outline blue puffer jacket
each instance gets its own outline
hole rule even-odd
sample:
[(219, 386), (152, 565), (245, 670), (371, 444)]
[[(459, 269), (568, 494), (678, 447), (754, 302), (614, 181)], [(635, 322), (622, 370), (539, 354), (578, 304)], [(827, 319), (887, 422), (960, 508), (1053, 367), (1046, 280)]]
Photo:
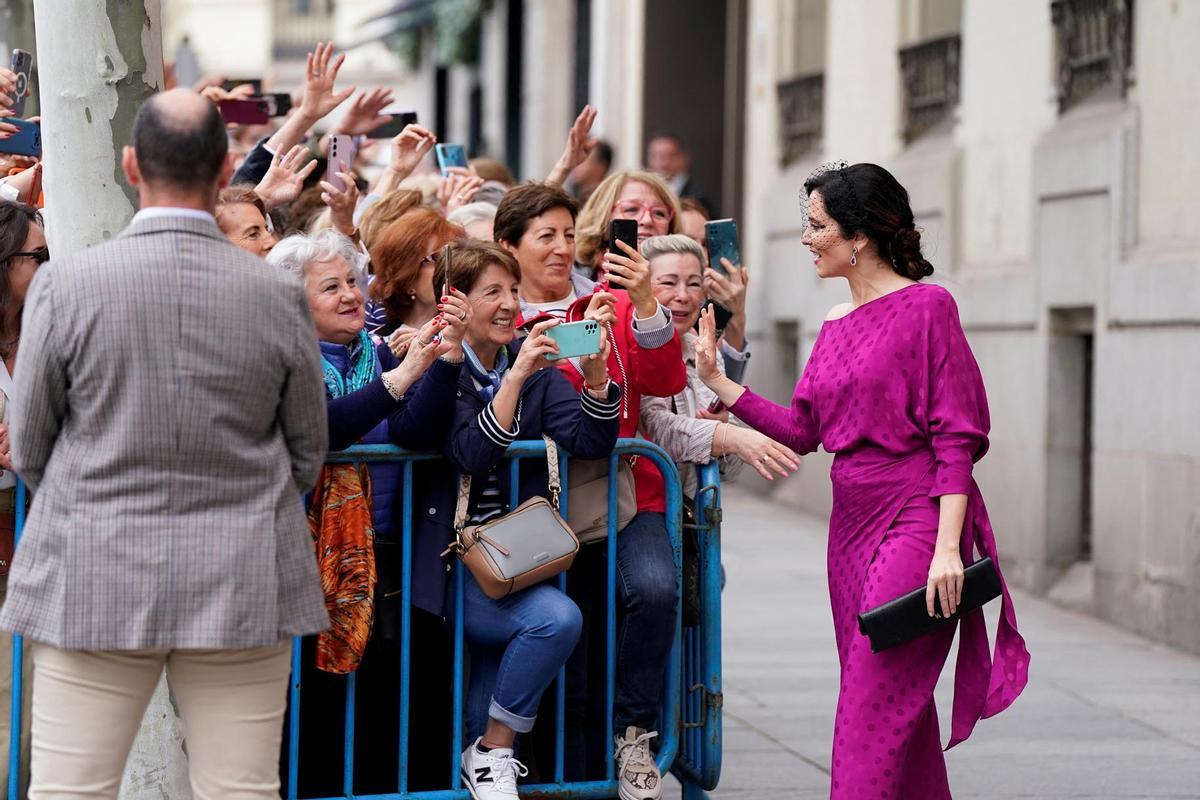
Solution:
[[(540, 440), (544, 432), (572, 456), (587, 459), (607, 458), (615, 445), (619, 433), (620, 388), (611, 383), (607, 400), (598, 401), (585, 392), (581, 395), (557, 369), (543, 369), (528, 379), (522, 387), (516, 431), (504, 431), (497, 423), (490, 403), (484, 401), (468, 369), (462, 369), (457, 385), (452, 424), (441, 448), (449, 461), (418, 466), (414, 470), (413, 558), (413, 603), (440, 616), (443, 612), (450, 558), (439, 555), (453, 538), (453, 519), (457, 490), (457, 469), (473, 475), (473, 493), (482, 489), (486, 474), (501, 461), (509, 444), (515, 440)], [(530, 458), (521, 461), (517, 503), (535, 496), (549, 496), (546, 460)], [(510, 493), (510, 470), (502, 467), (498, 473), (501, 495), (508, 510)], [(510, 346), (510, 363), (515, 363), (518, 346)]]

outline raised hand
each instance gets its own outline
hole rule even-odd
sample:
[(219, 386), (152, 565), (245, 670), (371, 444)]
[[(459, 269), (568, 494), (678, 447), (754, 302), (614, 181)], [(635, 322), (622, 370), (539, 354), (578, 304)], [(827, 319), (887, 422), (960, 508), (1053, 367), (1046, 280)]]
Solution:
[(345, 189), (340, 191), (337, 186), (327, 181), (322, 180), (319, 184), (322, 190), (321, 199), (331, 210), (331, 221), (335, 230), (352, 239), (356, 236), (356, 232), (353, 217), (359, 196), (358, 190), (353, 174), (339, 172), (335, 174), (341, 179)]
[(268, 211), (294, 201), (302, 191), (305, 180), (311, 175), (318, 163), (316, 159), (304, 160), (308, 149), (303, 145), (296, 145), (286, 153), (278, 152), (273, 157), (270, 168), (255, 188), (255, 192), (262, 200)]
[(598, 113), (596, 108), (586, 104), (569, 130), (564, 150), (545, 182), (557, 185), (564, 183), (574, 169), (584, 162), (597, 145), (597, 140), (589, 135)]
[(607, 291), (596, 291), (591, 296), (587, 307), (584, 313), (584, 319), (597, 321), (606, 326), (615, 323), (617, 319), (615, 308), (616, 297)]
[(602, 267), (611, 282), (627, 291), (640, 319), (647, 319), (657, 311), (658, 305), (651, 286), (649, 262), (636, 250), (620, 240), (615, 243), (626, 255), (609, 251), (604, 254)]
[(443, 295), (438, 304), (439, 315), (446, 324), (442, 335), (444, 340), (451, 345), (447, 352), (454, 358), (461, 356), (461, 344), (473, 314), (473, 309), (465, 294), (458, 290), (451, 287), (448, 295)]
[(510, 370), (514, 376), (522, 382), (541, 369), (552, 366), (552, 362), (547, 359), (547, 355), (557, 353), (558, 349), (557, 344), (546, 332), (551, 328), (557, 326), (560, 321), (556, 319), (549, 319), (535, 324), (531, 330), (529, 335), (521, 347), (515, 362)]
[(725, 377), (718, 367), (716, 358), (717, 346), (716, 327), (714, 314), (712, 308), (703, 308), (700, 315), (698, 336), (694, 344), (697, 374), (703, 382), (711, 388), (712, 384)]
[(340, 92), (334, 92), (334, 86), (339, 71), (345, 60), (345, 52), (333, 58), (333, 42), (317, 44), (314, 52), (306, 54), (306, 78), (299, 112), (312, 123), (326, 116), (353, 94), (355, 87), (351, 86)]
[(437, 197), (446, 215), (471, 202), (485, 181), (465, 168), (451, 167), (449, 173), (438, 186)]
[(423, 127), (416, 124), (409, 124), (395, 137), (391, 141), (391, 162), (389, 168), (400, 175), (401, 179), (408, 176), (417, 169), (423, 159), (433, 148), (437, 142), (437, 137), (430, 131)]
[(365, 135), (391, 120), (392, 116), (379, 114), (393, 101), (393, 91), (388, 88), (378, 88), (358, 94), (339, 123), (334, 132), (349, 135)]

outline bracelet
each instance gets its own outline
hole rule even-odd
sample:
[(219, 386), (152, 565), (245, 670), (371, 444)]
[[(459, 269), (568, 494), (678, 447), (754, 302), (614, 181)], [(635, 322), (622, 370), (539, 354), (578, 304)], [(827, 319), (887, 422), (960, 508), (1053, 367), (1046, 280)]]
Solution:
[(402, 398), (404, 393), (400, 391), (392, 381), (388, 373), (381, 374), (381, 380), (385, 388), (393, 399), (398, 401)]
[(439, 356), (439, 360), (452, 365), (460, 365), (464, 363), (465, 359), (465, 354), (460, 354), (457, 359), (449, 357), (449, 353)]
[(717, 433), (721, 435), (721, 440), (718, 446), (721, 451), (718, 455), (724, 455), (728, 453), (726, 446), (727, 437), (728, 423), (718, 423)]
[(586, 389), (596, 392), (603, 392), (607, 394), (608, 389), (611, 384), (611, 379), (606, 379), (602, 384), (595, 386), (585, 383)]

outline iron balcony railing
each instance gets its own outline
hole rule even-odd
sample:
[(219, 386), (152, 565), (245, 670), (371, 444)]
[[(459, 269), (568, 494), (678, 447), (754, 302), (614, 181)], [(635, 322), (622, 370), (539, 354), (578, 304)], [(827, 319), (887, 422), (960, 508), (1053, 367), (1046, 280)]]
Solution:
[(784, 167), (818, 147), (823, 133), (824, 74), (818, 73), (792, 79), (778, 84), (777, 90), (780, 116), (781, 159)]
[(960, 56), (961, 36), (954, 35), (933, 39), (898, 50), (904, 97), (904, 140), (910, 143), (949, 117), (960, 100)]
[(1065, 111), (1102, 89), (1109, 88), (1114, 96), (1124, 97), (1132, 80), (1133, 46), (1133, 0), (1052, 0), (1051, 15), (1056, 34), (1057, 52), (1057, 90), (1060, 113)]

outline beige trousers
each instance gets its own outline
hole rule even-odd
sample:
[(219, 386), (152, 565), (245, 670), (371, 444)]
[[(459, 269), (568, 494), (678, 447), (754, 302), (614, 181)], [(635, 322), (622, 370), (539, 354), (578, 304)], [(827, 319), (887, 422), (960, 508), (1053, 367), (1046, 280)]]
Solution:
[(36, 676), (32, 701), (32, 756), (30, 800), (117, 799), (123, 769), (146, 708), (164, 667), (184, 725), (191, 786), (195, 800), (254, 800), (279, 797), (279, 757), (290, 664), (290, 644), (240, 650), (67, 651), (34, 642), (33, 657)]

